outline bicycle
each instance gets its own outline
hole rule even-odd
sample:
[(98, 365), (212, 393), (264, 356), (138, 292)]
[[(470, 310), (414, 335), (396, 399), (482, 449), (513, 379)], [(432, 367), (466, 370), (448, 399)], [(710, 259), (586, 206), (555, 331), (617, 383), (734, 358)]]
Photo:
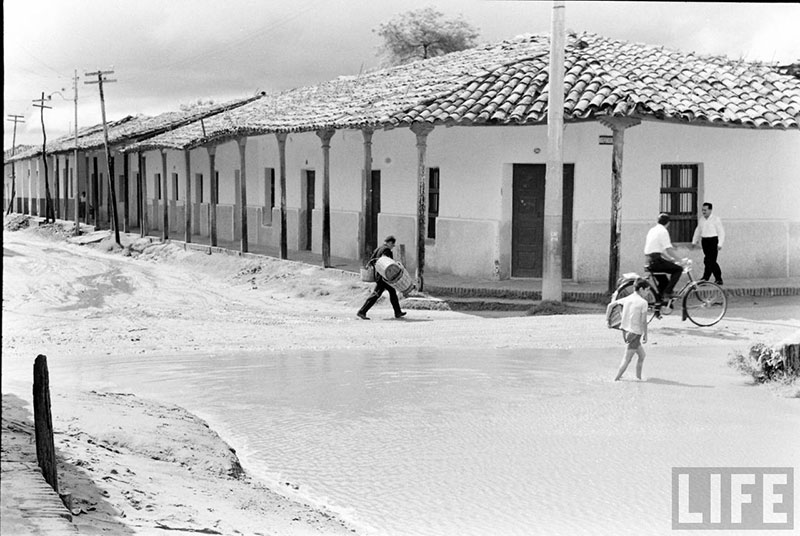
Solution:
[[(723, 289), (717, 284), (703, 280), (696, 280), (691, 276), (692, 260), (687, 260), (683, 267), (683, 273), (687, 275), (689, 281), (671, 298), (662, 304), (655, 276), (669, 276), (664, 272), (651, 272), (645, 265), (645, 279), (649, 286), (645, 297), (648, 302), (648, 323), (657, 318), (672, 314), (676, 300), (681, 300), (682, 314), (682, 320), (688, 319), (696, 325), (702, 327), (712, 326), (720, 321), (724, 316), (727, 310), (727, 297)], [(612, 295), (612, 301), (630, 295), (634, 290), (634, 282), (641, 277), (636, 273), (630, 272), (622, 275), (620, 284)]]

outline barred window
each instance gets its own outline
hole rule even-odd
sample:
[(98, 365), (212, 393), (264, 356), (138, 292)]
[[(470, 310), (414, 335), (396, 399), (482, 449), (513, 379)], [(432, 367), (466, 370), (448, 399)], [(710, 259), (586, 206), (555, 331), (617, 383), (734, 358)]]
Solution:
[(698, 164), (680, 164), (678, 165), (661, 165), (660, 212), (670, 214), (670, 234), (672, 242), (691, 242), (694, 230), (697, 224), (698, 202)]
[(436, 219), (439, 213), (439, 198), (440, 176), (440, 171), (438, 167), (434, 168), (429, 168), (429, 183), (428, 206), (427, 238), (432, 239), (436, 239)]

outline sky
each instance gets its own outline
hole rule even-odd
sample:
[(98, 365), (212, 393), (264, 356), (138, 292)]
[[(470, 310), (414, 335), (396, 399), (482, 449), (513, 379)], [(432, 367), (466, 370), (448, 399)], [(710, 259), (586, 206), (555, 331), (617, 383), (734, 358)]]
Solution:
[[(33, 107), (33, 100), (52, 94), (44, 115), (48, 140), (68, 134), (74, 126), (73, 73), (78, 73), (78, 125), (82, 127), (101, 123), (99, 86), (85, 84), (87, 71), (114, 71), (108, 78), (117, 80), (104, 86), (108, 120), (139, 114), (155, 115), (201, 99), (219, 102), (264, 91), (271, 92), (312, 84), (378, 67), (379, 36), (373, 31), (382, 23), (413, 8), (433, 7), (449, 18), (462, 17), (480, 31), (479, 43), (493, 42), (528, 33), (549, 33), (552, 2), (515, 0), (237, 0), (4, 0), (4, 149), (11, 148), (14, 125), (8, 115), (24, 115), (25, 122), (17, 125), (16, 144), (42, 144), (41, 109)], [(800, 60), (800, 3), (603, 2), (566, 2), (566, 28), (593, 32), (610, 38), (663, 46), (683, 51), (784, 64)]]

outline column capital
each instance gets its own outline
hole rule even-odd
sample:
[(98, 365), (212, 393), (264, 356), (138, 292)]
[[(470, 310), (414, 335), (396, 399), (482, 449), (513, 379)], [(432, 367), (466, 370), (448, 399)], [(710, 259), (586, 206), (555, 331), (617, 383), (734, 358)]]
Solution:
[(332, 129), (320, 129), (316, 131), (316, 135), (321, 139), (323, 147), (327, 147), (330, 145), (330, 141), (336, 132), (336, 130)]
[(434, 128), (433, 124), (427, 123), (414, 123), (410, 126), (410, 130), (415, 133), (418, 139), (427, 137), (427, 136)]
[(641, 120), (637, 118), (627, 117), (617, 117), (609, 116), (598, 119), (600, 123), (613, 131), (626, 129), (640, 124)]

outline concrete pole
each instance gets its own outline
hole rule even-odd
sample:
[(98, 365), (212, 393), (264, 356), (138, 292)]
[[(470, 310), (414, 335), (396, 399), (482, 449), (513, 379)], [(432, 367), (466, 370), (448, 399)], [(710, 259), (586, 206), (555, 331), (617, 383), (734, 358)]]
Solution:
[(323, 267), (327, 268), (331, 267), (330, 238), (330, 232), (331, 228), (330, 221), (330, 143), (331, 139), (335, 133), (335, 130), (327, 129), (325, 130), (318, 130), (317, 134), (320, 139), (323, 153), (323, 190), (322, 194), (323, 210), (322, 233), (322, 247)]
[(565, 6), (563, 1), (553, 1), (552, 23), (551, 27), (548, 108), (548, 137), (545, 194), (544, 223), (544, 247), (542, 293), (542, 300), (562, 301), (562, 253), (563, 159), (564, 62), (565, 50)]
[(417, 140), (418, 164), (418, 171), (417, 175), (418, 181), (417, 220), (416, 252), (417, 260), (416, 273), (417, 287), (419, 291), (424, 291), (424, 273), (427, 212), (428, 180), (426, 170), (426, 159), (427, 137), (434, 127), (426, 123), (416, 123), (411, 126), (411, 130), (415, 133)]
[(279, 182), (280, 186), (280, 259), (288, 259), (288, 253), (286, 217), (286, 146), (287, 134), (283, 132), (275, 132), (279, 150), (280, 174), (280, 178)]

